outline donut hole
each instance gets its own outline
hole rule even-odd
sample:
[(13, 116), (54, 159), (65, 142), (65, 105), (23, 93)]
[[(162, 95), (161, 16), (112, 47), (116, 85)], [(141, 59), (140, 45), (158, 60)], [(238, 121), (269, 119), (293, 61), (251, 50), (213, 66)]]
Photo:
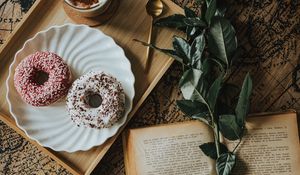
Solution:
[(99, 94), (88, 92), (86, 95), (85, 103), (91, 108), (95, 108), (99, 107), (102, 103), (102, 98)]
[(33, 76), (33, 82), (37, 84), (38, 85), (42, 85), (46, 82), (47, 82), (49, 78), (49, 74), (46, 72), (42, 70), (36, 70)]

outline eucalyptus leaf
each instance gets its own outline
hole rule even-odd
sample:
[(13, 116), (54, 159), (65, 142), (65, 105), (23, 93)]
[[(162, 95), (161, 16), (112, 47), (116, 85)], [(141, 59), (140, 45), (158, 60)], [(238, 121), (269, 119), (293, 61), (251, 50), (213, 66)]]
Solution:
[(175, 14), (167, 17), (161, 18), (155, 21), (154, 24), (156, 26), (164, 27), (175, 28), (185, 31), (186, 24), (184, 23), (183, 19), (186, 18), (184, 15), (179, 14)]
[(235, 111), (237, 117), (237, 121), (240, 127), (244, 127), (245, 123), (245, 119), (247, 115), (249, 108), (250, 96), (252, 92), (252, 81), (250, 76), (248, 72), (247, 75), (246, 75), (242, 86), (237, 105)]
[(191, 47), (188, 42), (184, 39), (180, 37), (176, 36), (174, 36), (173, 39), (173, 46), (178, 56), (179, 55), (187, 65), (188, 61), (189, 63), (190, 57), (190, 53)]
[(243, 128), (238, 125), (237, 120), (235, 115), (220, 115), (219, 118), (219, 127), (221, 132), (224, 137), (230, 140), (236, 140), (240, 139), (243, 131)]
[(221, 95), (225, 97), (227, 101), (237, 101), (239, 95), (240, 89), (237, 85), (230, 83), (226, 82), (226, 84), (225, 82), (221, 90)]
[(205, 22), (206, 21), (204, 21), (199, 17), (196, 17), (192, 18), (187, 18), (183, 19), (183, 20), (186, 25), (196, 27), (194, 26), (205, 27), (207, 26)]
[(225, 72), (226, 68), (227, 68), (226, 65), (225, 65), (217, 59), (213, 58), (209, 58), (209, 60), (219, 67), (221, 71), (221, 72)]
[(219, 16), (224, 17), (227, 9), (225, 7), (223, 8), (218, 8), (215, 13), (215, 16)]
[(190, 117), (194, 119), (197, 119), (203, 121), (207, 124), (210, 124), (211, 122), (209, 115), (208, 109), (206, 105), (197, 101), (187, 100), (177, 100), (177, 105), (183, 113), (184, 113)]
[(216, 162), (216, 166), (217, 172), (218, 175), (229, 175), (233, 168), (234, 168), (236, 161), (236, 157), (233, 153), (229, 152), (225, 153), (224, 153), (220, 155)]
[(205, 46), (205, 38), (203, 32), (202, 34), (196, 37), (193, 42), (191, 46), (190, 55), (191, 61), (191, 65), (194, 67), (196, 67), (196, 63), (198, 69), (202, 67), (198, 64), (200, 63), (201, 65), (201, 59)]
[(216, 16), (220, 16), (224, 17), (227, 9), (226, 5), (228, 4), (224, 1), (217, 1), (217, 9), (215, 15)]
[(203, 69), (201, 69), (203, 73), (203, 76), (205, 76), (210, 73), (212, 67), (211, 60), (209, 59), (204, 59), (204, 61), (202, 63), (202, 67), (201, 68)]
[(186, 29), (186, 33), (188, 41), (190, 39), (196, 34), (197, 30), (199, 30), (198, 27), (191, 26), (187, 26)]
[(207, 23), (210, 24), (211, 22), (212, 17), (215, 15), (217, 8), (217, 0), (206, 0), (206, 4), (207, 8), (205, 14), (205, 18)]
[(214, 112), (216, 102), (219, 94), (219, 92), (222, 86), (223, 77), (222, 75), (218, 77), (213, 83), (209, 89), (208, 94), (207, 100), (210, 107)]
[(174, 50), (164, 49), (159, 48), (152, 44), (149, 44), (145, 42), (135, 39), (133, 39), (134, 41), (139, 42), (145, 46), (150, 47), (163, 53), (173, 58), (177, 61), (181, 63), (184, 63), (184, 60), (180, 57), (182, 56), (178, 55), (177, 54)]
[(209, 87), (210, 88), (207, 78), (209, 77), (205, 77), (203, 73), (202, 74), (197, 87), (196, 88), (202, 95), (203, 97), (207, 97), (207, 95), (209, 91)]
[(185, 6), (184, 8), (185, 16), (188, 17), (193, 17), (191, 18), (196, 17), (197, 17), (197, 14), (192, 10)]
[[(211, 158), (216, 160), (217, 158), (217, 154), (216, 147), (214, 142), (207, 142), (209, 143), (205, 143), (199, 146), (203, 153), (207, 156)], [(228, 151), (227, 147), (224, 144), (220, 143), (219, 142), (220, 148), (220, 154), (225, 153), (229, 152)]]
[(239, 87), (233, 84), (228, 83), (224, 83), (220, 91), (219, 98), (216, 104), (216, 113), (217, 115), (228, 114), (234, 114), (235, 112), (235, 107), (237, 103), (240, 89), (239, 88)]
[(201, 70), (203, 66), (201, 60), (197, 60), (193, 62), (192, 65), (193, 68)]
[(234, 51), (236, 50), (237, 46), (237, 42), (235, 34), (235, 31), (233, 27), (228, 20), (224, 18), (219, 16), (216, 16), (212, 18), (210, 30), (208, 37), (208, 47), (209, 51), (213, 54), (225, 64), (228, 66), (231, 61), (231, 57)]
[(206, 104), (206, 102), (204, 99), (204, 98), (196, 88), (200, 79), (201, 75), (202, 75), (202, 71), (197, 69), (187, 69), (183, 74), (183, 75), (180, 80), (179, 85), (184, 98), (188, 100), (196, 100), (202, 103)]
[[(225, 115), (234, 114), (234, 107), (229, 104), (224, 102), (220, 100), (218, 100), (216, 104), (215, 110), (216, 116)], [(221, 95), (220, 93), (220, 97), (222, 97)]]
[(206, 105), (197, 101), (189, 100), (178, 100), (177, 103), (178, 107), (187, 115), (192, 117), (193, 116), (199, 114), (201, 114), (197, 116), (200, 116), (202, 113), (207, 114), (208, 110)]

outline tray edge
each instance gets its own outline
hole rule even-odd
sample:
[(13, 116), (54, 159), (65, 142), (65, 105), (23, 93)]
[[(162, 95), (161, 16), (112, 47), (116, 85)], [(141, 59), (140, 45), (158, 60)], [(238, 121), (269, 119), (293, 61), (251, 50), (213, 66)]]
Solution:
[(28, 137), (21, 129), (17, 127), (14, 120), (8, 116), (7, 116), (0, 112), (0, 120), (2, 121), (20, 135), (26, 140), (28, 141), (35, 146), (44, 153), (54, 160), (60, 165), (65, 168), (70, 172), (73, 174), (77, 175), (81, 175), (82, 173), (74, 166), (72, 166), (67, 163), (66, 164), (66, 160), (60, 160), (62, 159), (52, 153), (53, 152), (44, 147), (40, 145), (35, 141), (29, 138)]
[(35, 2), (25, 15), (23, 17), (21, 21), (21, 22), (18, 23), (13, 31), (6, 40), (7, 40), (0, 48), (0, 59), (3, 59), (9, 51), (9, 50), (12, 46), (13, 41), (17, 40), (25, 27), (29, 24), (33, 17), (37, 15), (37, 12), (42, 6), (46, 1), (44, 0), (36, 0)]

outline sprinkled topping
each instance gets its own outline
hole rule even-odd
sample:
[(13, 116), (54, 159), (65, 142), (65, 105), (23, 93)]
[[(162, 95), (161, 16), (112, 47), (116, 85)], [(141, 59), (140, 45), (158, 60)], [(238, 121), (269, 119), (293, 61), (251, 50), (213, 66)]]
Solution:
[(84, 126), (92, 128), (98, 128), (98, 129), (110, 127), (115, 123), (123, 116), (125, 101), (125, 96), (124, 91), (120, 83), (113, 77), (102, 72), (89, 72), (78, 79), (74, 81), (68, 93), (67, 98), (67, 108), (69, 112), (71, 119), (79, 126), (83, 125)]
[(46, 106), (51, 104), (55, 102), (66, 94), (70, 85), (71, 77), (70, 72), (67, 65), (63, 61), (63, 59), (54, 53), (48, 52), (36, 52), (22, 60), (15, 70), (14, 80), (14, 84), (16, 89), (22, 98), (25, 102), (34, 106)]

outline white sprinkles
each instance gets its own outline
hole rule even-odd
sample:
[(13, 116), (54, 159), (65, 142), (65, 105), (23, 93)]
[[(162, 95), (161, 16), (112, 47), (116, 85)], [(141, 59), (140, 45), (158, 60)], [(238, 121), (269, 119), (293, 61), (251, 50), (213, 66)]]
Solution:
[[(111, 127), (115, 123), (123, 116), (125, 104), (125, 94), (120, 82), (115, 78), (102, 72), (89, 72), (73, 82), (72, 86), (69, 91), (67, 97), (67, 108), (72, 121), (76, 123), (79, 126), (84, 126), (98, 129)], [(100, 106), (94, 107), (89, 104), (88, 99), (90, 95), (99, 95), (102, 100)]]

